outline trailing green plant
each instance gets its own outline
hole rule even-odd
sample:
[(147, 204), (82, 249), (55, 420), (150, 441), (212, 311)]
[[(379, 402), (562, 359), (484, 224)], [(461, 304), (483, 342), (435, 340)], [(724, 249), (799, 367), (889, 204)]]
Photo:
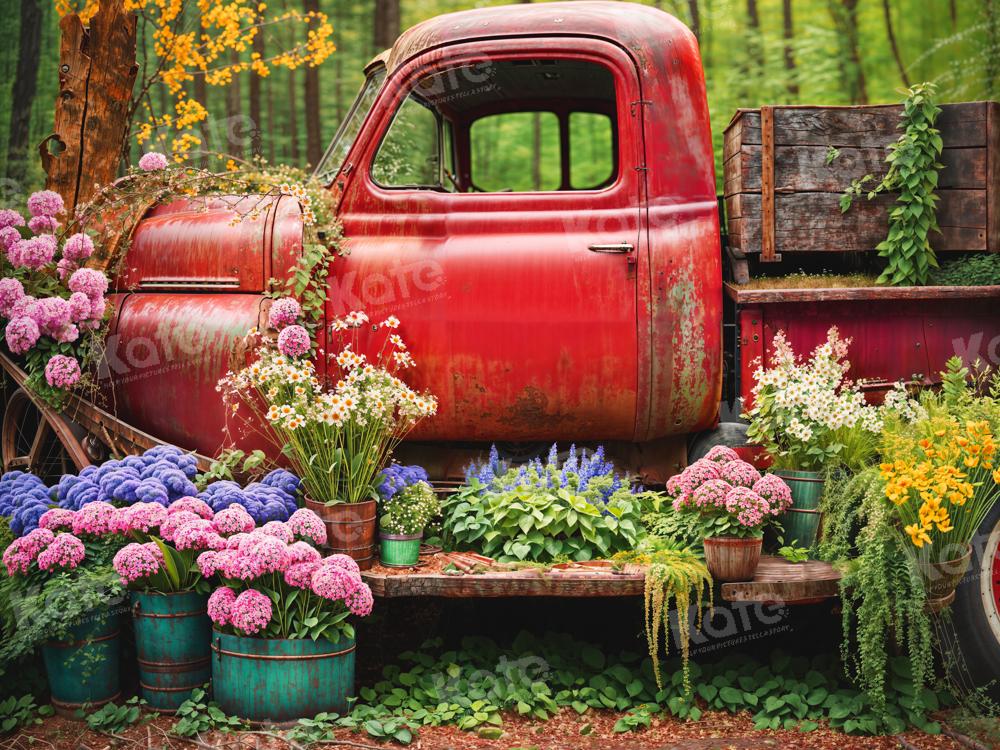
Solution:
[(661, 494), (634, 490), (626, 478), (618, 475), (600, 447), (591, 454), (584, 450), (578, 457), (575, 446), (571, 446), (567, 459), (561, 460), (554, 444), (545, 463), (538, 459), (518, 467), (513, 467), (500, 460), (494, 445), (486, 462), (468, 467), (465, 485), (443, 503), (443, 535), (446, 546), (472, 548), (503, 562), (531, 561), (548, 562), (570, 559), (580, 561), (609, 556), (616, 552), (634, 548), (641, 534), (641, 515), (661, 501)]
[(236, 716), (229, 716), (213, 701), (208, 699), (205, 689), (200, 688), (193, 691), (190, 698), (182, 703), (178, 708), (175, 714), (178, 720), (171, 727), (171, 733), (181, 737), (193, 737), (206, 732), (213, 731), (232, 732), (245, 728), (244, 722)]
[(942, 262), (939, 268), (932, 270), (927, 283), (934, 285), (947, 286), (975, 286), (996, 285), (1000, 284), (1000, 254), (994, 253), (977, 253), (952, 260)]
[(250, 476), (263, 475), (266, 458), (264, 451), (258, 449), (251, 451), (248, 455), (245, 451), (238, 449), (226, 449), (221, 451), (211, 463), (208, 470), (195, 476), (194, 483), (199, 491), (204, 491), (208, 485), (221, 480), (236, 481), (238, 476), (242, 481)]
[(923, 583), (912, 556), (906, 553), (895, 513), (886, 500), (884, 483), (876, 466), (856, 475), (842, 474), (828, 477), (823, 500), (824, 538), (819, 548), (820, 557), (841, 566), (843, 574), (840, 582), (843, 636), (841, 650), (845, 667), (862, 691), (873, 710), (881, 714), (887, 712), (889, 688), (899, 668), (890, 669), (890, 654), (899, 649), (907, 655), (908, 675), (915, 695), (922, 695), (933, 668), (933, 636), (929, 617), (926, 611), (926, 596)]
[(47, 705), (40, 707), (36, 705), (34, 697), (31, 693), (20, 696), (11, 696), (0, 702), (0, 734), (7, 734), (25, 726), (42, 723), (42, 718), (54, 714), (52, 707)]
[(84, 719), (88, 728), (94, 731), (114, 735), (120, 734), (131, 726), (141, 722), (150, 721), (158, 717), (157, 713), (144, 714), (142, 709), (146, 702), (137, 697), (132, 697), (123, 704), (108, 703), (93, 712), (87, 713), (82, 710), (77, 710), (77, 718)]
[(887, 259), (887, 265), (879, 278), (879, 283), (895, 285), (906, 284), (917, 285), (927, 283), (932, 269), (939, 267), (929, 239), (930, 231), (939, 231), (936, 215), (938, 172), (943, 166), (938, 160), (943, 148), (940, 132), (934, 127), (941, 110), (934, 102), (935, 83), (920, 83), (906, 91), (900, 125), (904, 132), (896, 142), (890, 146), (886, 161), (889, 167), (883, 178), (870, 188), (866, 186), (875, 180), (873, 174), (854, 180), (841, 197), (841, 212), (849, 211), (854, 198), (866, 192), (869, 201), (886, 192), (898, 192), (895, 206), (889, 212), (888, 237), (876, 246), (880, 256)]

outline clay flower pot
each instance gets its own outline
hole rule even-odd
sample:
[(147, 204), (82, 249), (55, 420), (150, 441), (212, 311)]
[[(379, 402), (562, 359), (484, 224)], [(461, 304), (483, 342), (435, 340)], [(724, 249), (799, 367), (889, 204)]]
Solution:
[(753, 579), (760, 558), (763, 538), (757, 537), (744, 538), (719, 536), (704, 539), (704, 548), (706, 565), (714, 580), (724, 582), (749, 581)]

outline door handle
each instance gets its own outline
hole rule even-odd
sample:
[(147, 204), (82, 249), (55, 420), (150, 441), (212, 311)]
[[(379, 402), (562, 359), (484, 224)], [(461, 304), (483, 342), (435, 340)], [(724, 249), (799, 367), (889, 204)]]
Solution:
[(624, 254), (632, 252), (634, 247), (631, 243), (623, 242), (622, 243), (600, 244), (592, 244), (588, 246), (588, 249), (593, 252), (609, 254)]

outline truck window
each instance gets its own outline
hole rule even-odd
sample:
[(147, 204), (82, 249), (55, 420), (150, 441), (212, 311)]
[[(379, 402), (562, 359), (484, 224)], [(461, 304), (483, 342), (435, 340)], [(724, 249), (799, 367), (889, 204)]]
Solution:
[(565, 191), (601, 189), (615, 183), (619, 170), (615, 75), (603, 64), (581, 59), (516, 59), (452, 67), (420, 78), (399, 106), (370, 166), (371, 179), (381, 187), (420, 189), (465, 193)]
[(378, 68), (365, 81), (357, 97), (337, 131), (321, 162), (316, 168), (316, 175), (321, 181), (329, 182), (342, 167), (345, 159), (356, 138), (367, 115), (373, 104), (386, 76), (385, 68)]

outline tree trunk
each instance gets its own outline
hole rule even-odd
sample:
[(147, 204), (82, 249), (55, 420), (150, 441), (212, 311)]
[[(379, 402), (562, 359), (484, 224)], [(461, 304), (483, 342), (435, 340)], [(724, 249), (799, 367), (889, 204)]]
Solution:
[(753, 96), (753, 91), (756, 85), (761, 79), (764, 66), (764, 58), (758, 5), (757, 0), (747, 0), (748, 33), (746, 39), (746, 63), (743, 69), (741, 99), (746, 100)]
[[(203, 106), (208, 114), (208, 94), (204, 71), (195, 71), (193, 78), (193, 99)], [(210, 137), (208, 125), (211, 115), (207, 114), (206, 119), (199, 123), (199, 137), (201, 141), (200, 149), (202, 152), (199, 162), (203, 168), (207, 168), (208, 164), (208, 153), (211, 149)]]
[(985, 57), (986, 97), (992, 99), (997, 93), (997, 83), (1000, 78), (1000, 17), (994, 0), (983, 0), (986, 27), (987, 47)]
[(11, 108), (7, 160), (7, 172), (10, 177), (20, 182), (26, 175), (28, 145), (30, 133), (30, 116), (33, 102), (36, 94), (37, 72), (40, 60), (42, 14), (38, 0), (21, 0), (20, 27), (20, 38), (17, 67), (11, 91)]
[(847, 59), (842, 59), (842, 69), (845, 91), (850, 104), (868, 104), (867, 85), (861, 59), (859, 44), (859, 33), (857, 21), (857, 8), (859, 0), (840, 0), (839, 6), (835, 0), (830, 0), (830, 9), (837, 29), (841, 36), (842, 55)]
[[(321, 159), (323, 147), (321, 133), (319, 68), (314, 66), (306, 66), (304, 74), (304, 86), (306, 129), (306, 159), (309, 167), (316, 167)], [(304, 0), (304, 9), (306, 13), (317, 13), (319, 9), (319, 0)]]
[[(243, 145), (243, 139), (246, 134), (243, 127), (242, 116), (242, 93), (241, 78), (239, 74), (234, 74), (226, 89), (227, 144), (226, 153), (239, 157), (244, 156)], [(229, 65), (235, 65), (239, 63), (239, 51), (231, 50), (229, 56)]]
[[(263, 156), (263, 129), (261, 100), (262, 92), (262, 78), (252, 69), (249, 74), (249, 110), (251, 134), (251, 146), (253, 157), (258, 158)], [(262, 59), (266, 58), (265, 42), (262, 28), (257, 30), (252, 43), (252, 51), (254, 56)]]
[(908, 89), (910, 86), (910, 81), (907, 75), (901, 56), (894, 29), (891, 12), (890, 4), (890, 0), (883, 0), (882, 5), (888, 39), (893, 56), (902, 81)]
[(376, 54), (391, 47), (400, 33), (400, 0), (375, 0), (374, 15), (374, 42)]
[(298, 116), (298, 111), (300, 98), (296, 82), (296, 71), (291, 68), (288, 72), (289, 102), (289, 121), (290, 143), (289, 143), (291, 163), (296, 167), (301, 166), (300, 161), (300, 150)]
[(128, 137), (129, 116), (132, 91), (137, 73), (136, 58), (136, 16), (124, 10), (124, 3), (104, 2), (91, 20), (86, 30), (77, 14), (66, 15), (60, 22), (61, 34), (59, 76), (59, 95), (56, 101), (54, 131), (39, 147), (48, 188), (61, 194), (69, 217), (77, 205), (87, 202), (99, 188), (113, 180)]
[(794, 25), (792, 0), (783, 0), (783, 33), (784, 45), (783, 49), (784, 63), (788, 76), (787, 89), (792, 100), (797, 100), (800, 92), (797, 76), (797, 71), (793, 48), (794, 32)]
[(691, 29), (697, 39), (701, 42), (701, 32), (700, 13), (698, 0), (688, 0), (689, 14), (690, 15)]

